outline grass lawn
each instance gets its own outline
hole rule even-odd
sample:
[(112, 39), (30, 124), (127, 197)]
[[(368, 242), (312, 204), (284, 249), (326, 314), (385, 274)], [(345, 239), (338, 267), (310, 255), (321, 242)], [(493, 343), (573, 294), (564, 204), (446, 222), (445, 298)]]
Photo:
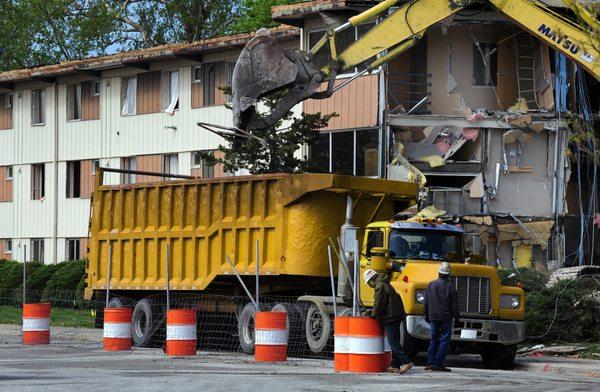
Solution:
[[(51, 308), (51, 326), (64, 327), (73, 327), (94, 328), (94, 317), (91, 310), (63, 309), (65, 308)], [(0, 306), (0, 324), (21, 324), (22, 312), (20, 308), (9, 306)]]

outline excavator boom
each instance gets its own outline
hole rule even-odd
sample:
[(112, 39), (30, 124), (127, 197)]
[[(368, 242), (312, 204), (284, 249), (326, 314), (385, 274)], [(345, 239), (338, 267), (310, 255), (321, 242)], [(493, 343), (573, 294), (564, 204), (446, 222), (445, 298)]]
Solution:
[[(551, 10), (538, 0), (414, 0), (400, 7), (390, 14), (381, 18), (379, 23), (341, 52), (336, 47), (335, 36), (343, 30), (376, 18), (398, 3), (398, 0), (386, 0), (351, 18), (344, 24), (328, 31), (310, 51), (286, 51), (273, 39), (264, 34), (258, 34), (244, 48), (235, 66), (233, 77), (233, 98), (234, 126), (244, 130), (259, 129), (273, 125), (298, 103), (308, 98), (323, 99), (333, 95), (335, 76), (359, 64), (367, 62), (366, 72), (390, 60), (409, 48), (420, 39), (429, 27), (448, 18), (466, 6), (476, 3), (488, 3), (530, 33), (579, 64), (600, 81), (600, 60), (599, 43), (592, 40), (581, 27)], [(279, 91), (286, 92), (272, 112), (266, 116), (259, 116), (256, 111), (256, 104), (261, 98)], [(314, 64), (315, 54), (327, 51), (329, 62), (320, 68)], [(320, 91), (320, 84), (327, 81), (328, 85), (326, 91)]]

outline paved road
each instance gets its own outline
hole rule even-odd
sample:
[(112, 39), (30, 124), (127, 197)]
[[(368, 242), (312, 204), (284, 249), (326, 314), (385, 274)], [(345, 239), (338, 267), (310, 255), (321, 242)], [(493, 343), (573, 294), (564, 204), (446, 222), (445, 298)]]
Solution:
[(0, 391), (116, 391), (125, 390), (129, 392), (140, 391), (286, 391), (291, 390), (314, 391), (385, 391), (442, 390), (465, 391), (547, 391), (600, 390), (600, 361), (575, 360), (554, 358), (519, 359), (516, 371), (493, 371), (482, 369), (479, 360), (472, 356), (451, 357), (452, 374), (425, 372), (420, 365), (405, 375), (379, 374), (333, 374), (331, 360), (291, 359), (285, 364), (257, 364), (248, 356), (240, 354), (200, 352), (198, 356), (190, 358), (168, 358), (158, 349), (138, 349), (125, 353), (104, 353), (98, 344), (79, 344), (27, 347), (14, 344), (0, 345)]

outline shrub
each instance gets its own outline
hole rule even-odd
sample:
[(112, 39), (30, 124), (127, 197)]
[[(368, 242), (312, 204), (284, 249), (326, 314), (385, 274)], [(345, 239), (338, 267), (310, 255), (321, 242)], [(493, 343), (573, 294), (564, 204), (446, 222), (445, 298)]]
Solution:
[(513, 286), (521, 286), (525, 292), (536, 292), (544, 289), (549, 279), (548, 274), (529, 268), (522, 267), (517, 269), (499, 269), (498, 271), (502, 285)]
[(75, 299), (74, 293), (83, 277), (85, 276), (85, 268), (86, 264), (85, 260), (76, 260), (74, 261), (67, 261), (59, 264), (57, 269), (47, 283), (42, 295), (43, 302), (44, 301), (52, 302), (53, 304), (74, 306), (76, 298)]

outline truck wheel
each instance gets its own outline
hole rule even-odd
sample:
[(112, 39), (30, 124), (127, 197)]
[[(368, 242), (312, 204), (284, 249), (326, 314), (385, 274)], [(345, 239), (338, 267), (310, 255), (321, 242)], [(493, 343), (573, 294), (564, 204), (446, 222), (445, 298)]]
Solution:
[(400, 342), (406, 355), (411, 359), (415, 357), (418, 352), (418, 341), (408, 333), (406, 326), (406, 322), (402, 321), (400, 325)]
[(329, 315), (319, 309), (316, 304), (312, 303), (309, 308), (306, 317), (306, 326), (305, 328), (306, 340), (310, 349), (315, 353), (319, 353), (323, 352), (327, 345), (331, 334), (331, 321)]
[(150, 300), (145, 298), (136, 303), (132, 315), (132, 334), (135, 345), (139, 347), (144, 347), (148, 345), (154, 333), (152, 329), (154, 319), (154, 315), (152, 309), (152, 304)]
[(120, 297), (115, 297), (111, 299), (110, 299), (108, 304), (108, 308), (122, 308), (124, 307), (123, 302)]
[(496, 369), (509, 370), (513, 368), (517, 350), (517, 345), (509, 345), (493, 344), (488, 346), (480, 353), (485, 366), (489, 369)]
[(243, 352), (247, 354), (254, 354), (254, 339), (255, 319), (256, 309), (252, 303), (247, 303), (244, 307), (240, 314), (238, 322), (238, 335), (240, 346)]

